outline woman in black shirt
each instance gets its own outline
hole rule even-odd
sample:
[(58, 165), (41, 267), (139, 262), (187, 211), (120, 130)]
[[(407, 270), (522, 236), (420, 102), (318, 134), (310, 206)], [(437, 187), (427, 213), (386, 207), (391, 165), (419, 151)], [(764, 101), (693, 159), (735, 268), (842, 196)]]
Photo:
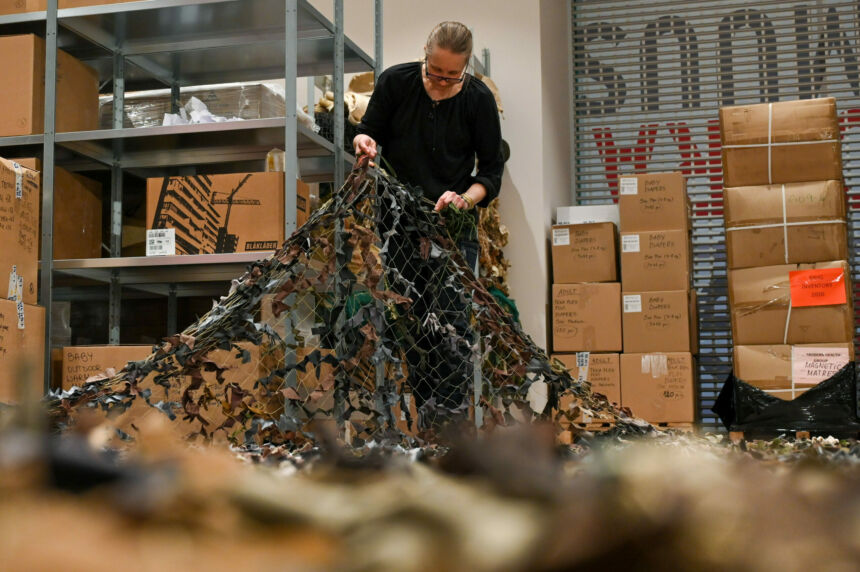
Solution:
[[(402, 182), (422, 187), (425, 196), (435, 201), (437, 211), (452, 203), (460, 209), (470, 209), (476, 205), (485, 206), (498, 195), (504, 163), (501, 153), (501, 135), (498, 111), (493, 94), (485, 84), (466, 72), (472, 49), (471, 33), (464, 25), (456, 22), (443, 22), (432, 31), (425, 46), (424, 61), (396, 65), (384, 71), (379, 78), (353, 143), (357, 154), (366, 154), (373, 158), (377, 155), (377, 144), (381, 145), (386, 159)], [(478, 172), (472, 175), (477, 158)]]
[[(356, 155), (376, 156), (380, 145), (386, 161), (401, 182), (421, 188), (424, 196), (434, 201), (438, 212), (451, 203), (461, 210), (485, 206), (498, 195), (504, 166), (499, 118), (495, 98), (485, 84), (466, 72), (472, 49), (471, 32), (458, 22), (443, 22), (433, 29), (425, 46), (425, 58), (422, 62), (394, 65), (380, 75), (354, 141)], [(450, 285), (434, 290), (426, 290), (427, 283), (439, 281), (432, 263), (421, 260), (406, 228), (397, 228), (396, 235), (405, 239), (390, 247), (387, 261), (410, 286), (405, 292), (413, 301), (411, 312), (417, 319), (407, 325), (413, 345), (406, 350), (410, 382), (419, 407), (420, 427), (438, 426), (452, 415), (456, 418), (462, 415), (467, 390), (472, 374), (471, 352), (441, 333), (447, 325), (452, 325), (462, 339), (468, 339), (468, 313), (458, 291)], [(477, 273), (478, 252), (477, 235), (458, 244), (468, 265)], [(431, 315), (438, 327), (428, 326)], [(398, 289), (402, 286), (394, 282), (391, 287)]]

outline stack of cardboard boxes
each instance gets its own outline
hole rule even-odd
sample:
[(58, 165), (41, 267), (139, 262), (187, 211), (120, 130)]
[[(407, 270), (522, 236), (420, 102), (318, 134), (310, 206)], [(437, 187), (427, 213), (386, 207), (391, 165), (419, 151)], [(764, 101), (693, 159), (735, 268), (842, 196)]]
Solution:
[(39, 397), (42, 393), (42, 380), (44, 376), (45, 310), (37, 305), (38, 279), (38, 250), (40, 211), (40, 189), (38, 173), (11, 161), (0, 159), (0, 246), (0, 273), (5, 287), (8, 283), (7, 295), (0, 300), (0, 403), (14, 403), (26, 397)]
[[(621, 404), (619, 353), (622, 347), (621, 308), (621, 286), (618, 280), (618, 265), (617, 234), (618, 210), (615, 205), (595, 207), (567, 207), (558, 211), (557, 224), (552, 227), (552, 321), (553, 357), (563, 362), (575, 379), (590, 381), (595, 392), (605, 395), (611, 403)], [(594, 421), (585, 415), (577, 420), (586, 424)], [(563, 402), (560, 407), (567, 409)]]
[(842, 178), (841, 152), (835, 99), (819, 99), (721, 108), (720, 121), (723, 150), (724, 195), (729, 294), (736, 376), (775, 396), (790, 400), (818, 384), (854, 359), (854, 319), (846, 224), (846, 200)]
[(620, 222), (623, 335), (624, 353), (621, 357), (621, 405), (631, 409), (635, 415), (655, 424), (692, 424), (696, 417), (696, 369), (693, 356), (698, 353), (698, 335), (695, 291), (691, 289), (692, 259), (690, 209), (685, 180), (680, 172), (635, 175), (621, 178), (619, 198)]

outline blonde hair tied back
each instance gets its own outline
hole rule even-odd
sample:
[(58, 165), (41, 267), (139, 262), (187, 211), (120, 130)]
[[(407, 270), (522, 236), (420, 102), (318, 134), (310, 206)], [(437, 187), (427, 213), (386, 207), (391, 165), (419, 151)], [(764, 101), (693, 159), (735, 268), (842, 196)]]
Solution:
[(434, 47), (444, 48), (456, 54), (463, 54), (467, 56), (467, 59), (471, 57), (473, 47), (471, 31), (462, 23), (454, 21), (446, 21), (435, 26), (428, 37), (425, 48), (429, 54)]

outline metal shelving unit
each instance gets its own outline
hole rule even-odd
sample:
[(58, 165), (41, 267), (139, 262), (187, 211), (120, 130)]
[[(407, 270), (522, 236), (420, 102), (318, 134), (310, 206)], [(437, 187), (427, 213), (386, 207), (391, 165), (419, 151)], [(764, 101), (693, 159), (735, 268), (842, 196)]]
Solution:
[[(35, 155), (41, 149), (43, 198), (40, 303), (50, 309), (54, 296), (55, 281), (66, 297), (83, 284), (109, 284), (109, 343), (119, 343), (119, 311), (123, 287), (168, 297), (168, 307), (175, 311), (177, 297), (213, 293), (213, 285), (223, 293), (225, 283), (240, 274), (246, 265), (270, 253), (120, 258), (124, 172), (142, 178), (163, 176), (178, 167), (201, 167), (201, 172), (212, 173), (258, 170), (267, 152), (274, 147), (285, 148), (285, 236), (296, 229), (296, 174), (307, 182), (332, 181), (339, 187), (353, 158), (339, 145), (330, 142), (297, 123), (296, 77), (333, 75), (336, 98), (343, 99), (344, 73), (381, 70), (382, 0), (375, 0), (375, 60), (344, 36), (343, 0), (334, 0), (335, 22), (331, 22), (305, 0), (149, 0), (58, 10), (56, 0), (47, 0), (47, 11), (0, 16), (0, 34), (35, 33), (46, 39), (45, 134), (0, 138), (0, 153), (15, 156)], [(128, 129), (122, 127), (125, 91), (170, 87), (177, 101), (181, 87), (205, 84), (268, 80), (285, 78), (286, 117), (210, 124)], [(53, 173), (55, 164), (75, 170), (111, 170), (110, 259), (53, 260)], [(114, 93), (113, 129), (55, 134), (57, 49), (62, 49), (96, 69), (102, 90)], [(50, 381), (50, 310), (46, 327), (46, 390)], [(336, 112), (334, 142), (343, 141), (344, 117)]]

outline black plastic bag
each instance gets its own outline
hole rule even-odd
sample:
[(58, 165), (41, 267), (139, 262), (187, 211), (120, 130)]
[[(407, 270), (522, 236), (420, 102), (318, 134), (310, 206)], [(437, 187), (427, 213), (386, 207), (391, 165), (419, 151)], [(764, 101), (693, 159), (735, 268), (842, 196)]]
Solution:
[(712, 409), (730, 431), (743, 431), (747, 433), (775, 434), (802, 431), (819, 434), (846, 435), (860, 433), (860, 422), (858, 418), (857, 369), (853, 361), (828, 379), (790, 401), (779, 399), (737, 378), (731, 373), (728, 377)]

